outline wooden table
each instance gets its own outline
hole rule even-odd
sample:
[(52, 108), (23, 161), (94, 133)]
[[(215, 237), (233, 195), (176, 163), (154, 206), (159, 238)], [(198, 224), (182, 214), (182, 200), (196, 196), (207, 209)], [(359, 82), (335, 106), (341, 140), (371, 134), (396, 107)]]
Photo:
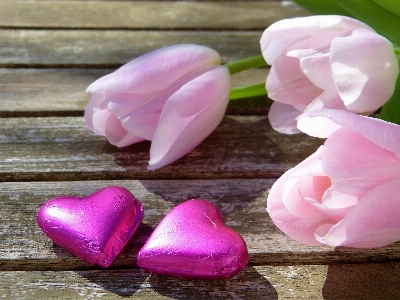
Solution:
[[(286, 1), (177, 1), (0, 1), (0, 193), (0, 299), (91, 299), (97, 297), (108, 299), (136, 298), (151, 299), (171, 298), (184, 299), (400, 299), (400, 243), (370, 250), (308, 246), (300, 244), (280, 232), (270, 220), (265, 209), (269, 189), (279, 176), (311, 154), (324, 141), (303, 135), (288, 136), (272, 131), (267, 118), (270, 101), (264, 97), (232, 102), (223, 121), (213, 134), (187, 156), (168, 166), (156, 171), (146, 171), (150, 143), (146, 142), (120, 149), (109, 144), (104, 137), (97, 136), (86, 128), (82, 116), (90, 95), (84, 91), (91, 82), (137, 56), (166, 45), (185, 43), (195, 43), (209, 46), (220, 52), (225, 63), (260, 53), (258, 42), (263, 30), (272, 23), (283, 18), (309, 15), (305, 11)], [(216, 204), (221, 210), (228, 225), (243, 235), (250, 253), (250, 263), (244, 271), (232, 279), (220, 281), (190, 281), (146, 273), (136, 266), (136, 255), (152, 230), (169, 210), (179, 203), (192, 198), (205, 198)], [(36, 225), (36, 214), (46, 200), (63, 195), (87, 195), (102, 187), (116, 185), (126, 187), (145, 204), (146, 214), (139, 231), (109, 270), (94, 267), (70, 254), (47, 238)], [(235, 86), (263, 82), (269, 70), (259, 69), (232, 76)]]

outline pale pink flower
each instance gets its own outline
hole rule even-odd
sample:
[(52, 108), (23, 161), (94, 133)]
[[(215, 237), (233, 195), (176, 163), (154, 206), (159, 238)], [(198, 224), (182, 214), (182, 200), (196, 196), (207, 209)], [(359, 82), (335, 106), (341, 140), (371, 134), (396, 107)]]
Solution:
[(288, 235), (300, 242), (315, 245), (326, 244), (334, 246), (345, 246), (363, 248), (380, 247), (400, 240), (400, 126), (385, 121), (338, 110), (323, 109), (311, 112), (298, 122), (299, 129), (310, 135), (327, 139), (324, 144), (312, 155), (295, 167), (287, 171), (273, 186), (267, 200), (267, 210), (276, 226)]
[(275, 100), (270, 109), (269, 116), (272, 127), (280, 132), (290, 134), (299, 132), (296, 126), (298, 120), (302, 118), (304, 112), (325, 108), (346, 110), (359, 114), (369, 115), (383, 105), (393, 94), (396, 80), (399, 72), (398, 62), (391, 42), (360, 21), (348, 17), (331, 15), (320, 16), (314, 16), (281, 20), (275, 23), (265, 30), (260, 42), (264, 58), (272, 66), (266, 82), (266, 88), (271, 99)]
[(111, 144), (122, 147), (146, 140), (151, 141), (150, 158), (148, 169), (153, 170), (164, 166), (178, 159), (188, 153), (199, 144), (218, 126), (224, 115), (229, 99), (231, 85), (229, 70), (221, 65), (220, 55), (212, 49), (202, 46), (185, 44), (162, 48), (137, 58), (123, 66), (114, 72), (99, 79), (90, 85), (87, 91), (93, 94), (85, 111), (85, 119), (88, 127), (95, 132), (106, 137)]

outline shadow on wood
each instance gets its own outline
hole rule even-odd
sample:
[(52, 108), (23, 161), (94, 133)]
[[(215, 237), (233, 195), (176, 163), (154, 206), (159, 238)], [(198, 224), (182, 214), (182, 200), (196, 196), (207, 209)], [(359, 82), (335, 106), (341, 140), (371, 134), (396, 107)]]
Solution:
[(146, 170), (150, 146), (149, 142), (144, 142), (122, 148), (117, 148), (105, 143), (101, 150), (102, 154), (111, 155), (115, 163), (122, 169), (118, 174), (125, 173), (127, 177), (131, 173), (134, 179), (194, 179), (217, 178), (272, 178), (281, 176), (288, 169), (294, 166), (306, 158), (322, 144), (323, 140), (300, 135), (285, 135), (278, 133), (271, 128), (267, 116), (226, 116), (221, 123), (212, 134), (188, 154), (167, 166), (151, 172)]
[(389, 263), (351, 264), (337, 264), (329, 265), (326, 280), (323, 289), (323, 293), (324, 299), (330, 300), (349, 299), (381, 299), (390, 300), (399, 299), (400, 291), (400, 262), (390, 262)]
[[(158, 196), (167, 201), (174, 206), (191, 199), (205, 199), (211, 202), (217, 206), (225, 218), (232, 214), (237, 214), (257, 200), (260, 196), (264, 195), (264, 204), (267, 190), (271, 188), (273, 180), (267, 181), (265, 180), (251, 179), (246, 184), (238, 185), (238, 181), (226, 179), (227, 180), (208, 180), (186, 181), (183, 180), (171, 181), (138, 180), (153, 196)], [(259, 203), (255, 203), (255, 209), (256, 213), (260, 210)]]
[(213, 281), (191, 280), (184, 280), (162, 275), (156, 275), (152, 274), (149, 278), (150, 284), (155, 291), (164, 296), (176, 299), (235, 299), (278, 299), (278, 295), (277, 292), (273, 286), (266, 278), (261, 275), (252, 267), (248, 267), (236, 276), (230, 279)]
[(108, 270), (76, 271), (76, 274), (81, 276), (87, 280), (107, 291), (122, 297), (128, 297), (132, 296), (140, 290), (147, 279), (148, 275), (141, 270), (135, 269), (129, 269), (127, 270)]

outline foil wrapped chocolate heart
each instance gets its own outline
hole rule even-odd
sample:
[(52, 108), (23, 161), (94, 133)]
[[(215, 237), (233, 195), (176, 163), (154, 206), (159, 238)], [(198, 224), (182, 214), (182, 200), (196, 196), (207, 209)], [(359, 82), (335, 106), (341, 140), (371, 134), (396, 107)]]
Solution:
[(136, 231), (142, 221), (144, 214), (144, 209), (142, 203), (137, 200), (129, 191), (121, 187), (112, 186), (104, 188), (85, 198), (68, 196), (64, 197), (55, 198), (45, 203), (41, 208), (38, 214), (38, 225), (49, 238), (75, 255), (88, 262), (99, 266), (105, 268), (109, 267)]
[(177, 206), (167, 214), (151, 235), (138, 254), (137, 262), (140, 267), (150, 272), (190, 279), (202, 279), (209, 280), (231, 278), (245, 268), (249, 260), (247, 247), (245, 242), (239, 234), (225, 225), (222, 215), (216, 206), (207, 200), (199, 199), (191, 199)]

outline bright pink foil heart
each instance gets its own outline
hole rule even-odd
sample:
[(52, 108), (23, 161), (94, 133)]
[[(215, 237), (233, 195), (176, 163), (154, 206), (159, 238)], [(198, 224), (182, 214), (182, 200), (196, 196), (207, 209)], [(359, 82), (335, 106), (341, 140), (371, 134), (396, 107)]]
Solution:
[(88, 262), (105, 268), (109, 267), (122, 250), (129, 240), (134, 234), (142, 221), (144, 214), (144, 209), (142, 203), (135, 199), (133, 195), (125, 188), (112, 186), (104, 188), (85, 198), (77, 197), (61, 197), (50, 200), (43, 205), (38, 214), (38, 225), (49, 238), (75, 255)]
[(249, 260), (246, 243), (238, 233), (225, 225), (223, 218), (218, 208), (208, 201), (200, 199), (191, 199), (177, 206), (167, 214), (151, 235), (146, 243), (139, 252), (137, 260), (139, 266), (147, 271), (189, 279), (223, 279), (232, 277), (245, 268)]

